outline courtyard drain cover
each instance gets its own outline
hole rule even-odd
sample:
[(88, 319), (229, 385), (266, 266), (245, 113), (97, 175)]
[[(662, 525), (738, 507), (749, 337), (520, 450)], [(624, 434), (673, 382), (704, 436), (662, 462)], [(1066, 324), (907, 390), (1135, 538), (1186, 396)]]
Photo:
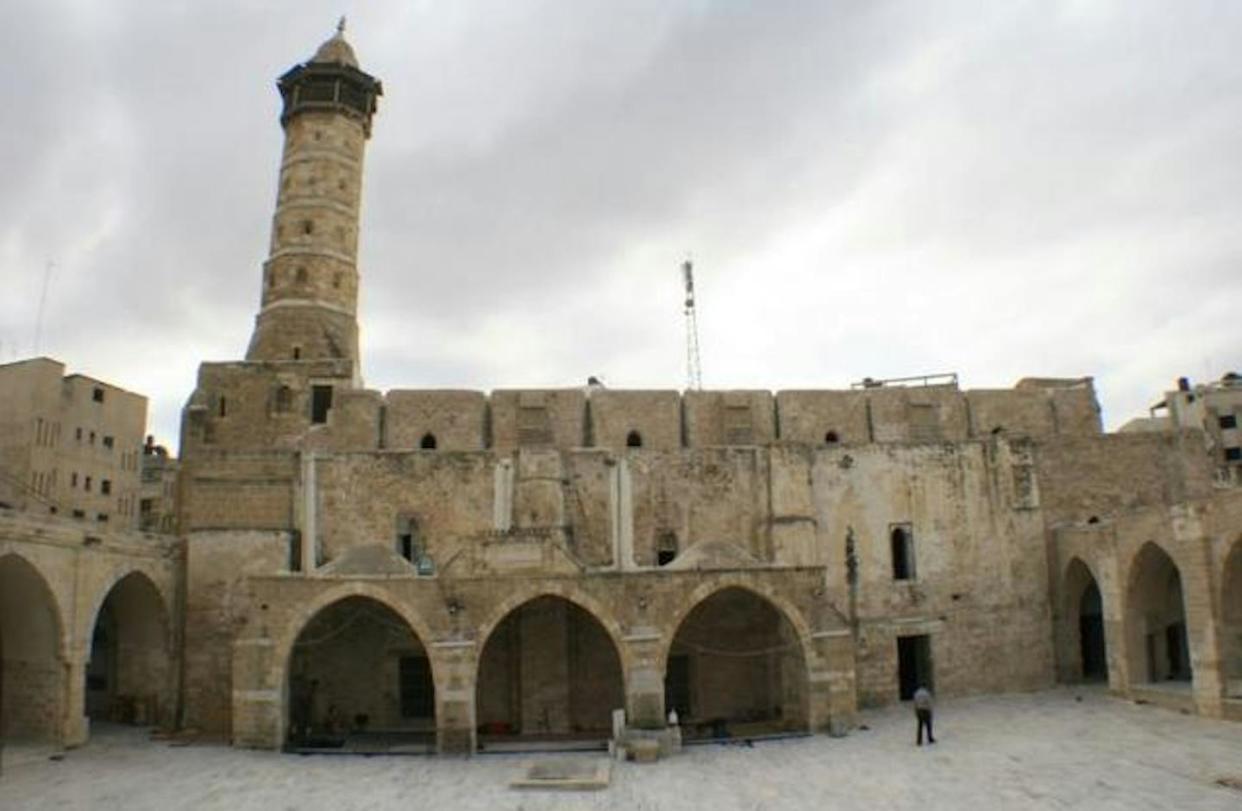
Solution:
[(511, 782), (512, 788), (556, 790), (600, 790), (608, 787), (611, 775), (612, 761), (607, 758), (565, 758), (544, 759), (530, 763), (523, 776)]

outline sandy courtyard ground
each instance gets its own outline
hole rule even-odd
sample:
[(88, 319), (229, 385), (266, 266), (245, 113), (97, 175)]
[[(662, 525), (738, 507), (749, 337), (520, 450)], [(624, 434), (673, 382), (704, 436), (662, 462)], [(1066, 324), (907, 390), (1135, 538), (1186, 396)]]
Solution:
[(267, 811), (329, 809), (696, 809), (983, 809), (1242, 809), (1242, 790), (1217, 784), (1220, 779), (1242, 780), (1242, 724), (1208, 720), (1110, 698), (1098, 690), (1059, 689), (1042, 693), (965, 699), (942, 703), (936, 715), (937, 745), (915, 748), (913, 714), (903, 706), (863, 714), (866, 727), (838, 740), (823, 736), (763, 743), (695, 746), (676, 758), (653, 765), (616, 764), (610, 788), (592, 793), (515, 790), (507, 786), (537, 755), (491, 755), (469, 759), (419, 757), (295, 756), (203, 745), (175, 748), (148, 739), (141, 729), (100, 729), (90, 744), (51, 761), (46, 751), (11, 746), (6, 749), (0, 781), (0, 809), (211, 809)]

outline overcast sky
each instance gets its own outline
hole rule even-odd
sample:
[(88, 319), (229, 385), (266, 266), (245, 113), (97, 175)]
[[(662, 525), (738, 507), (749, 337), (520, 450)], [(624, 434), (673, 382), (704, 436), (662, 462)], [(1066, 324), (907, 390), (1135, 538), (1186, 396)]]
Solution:
[(542, 2), (9, 0), (0, 36), (5, 65), (0, 75), (0, 361), (41, 354), (150, 397), (152, 431), (172, 446), (200, 361), (242, 359), (257, 310), (282, 142), (274, 78), (313, 53), (343, 12), (362, 67), (385, 83), (366, 165), (360, 263), (363, 373), (370, 388), (578, 386), (594, 374), (615, 388), (684, 388), (686, 377), (679, 263), (690, 253), (696, 265), (705, 387), (846, 388), (857, 379), (958, 371), (963, 388), (1009, 387), (1023, 376), (1094, 376), (1109, 427), (1144, 412), (1180, 374), (1204, 381), (1242, 364), (1242, 2), (1099, 0), (1016, 2)]

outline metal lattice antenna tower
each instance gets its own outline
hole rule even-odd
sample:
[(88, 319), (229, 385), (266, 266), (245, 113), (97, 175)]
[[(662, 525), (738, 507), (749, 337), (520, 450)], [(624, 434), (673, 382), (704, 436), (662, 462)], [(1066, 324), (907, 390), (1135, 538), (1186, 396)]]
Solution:
[(695, 300), (692, 262), (688, 257), (682, 265), (685, 294), (684, 310), (686, 325), (687, 347), (687, 389), (698, 390), (702, 389), (702, 380)]

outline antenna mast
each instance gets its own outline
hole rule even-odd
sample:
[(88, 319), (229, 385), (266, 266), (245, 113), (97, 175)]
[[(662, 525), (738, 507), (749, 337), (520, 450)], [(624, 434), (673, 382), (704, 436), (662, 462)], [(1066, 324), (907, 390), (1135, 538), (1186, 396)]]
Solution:
[(702, 386), (702, 380), (693, 275), (693, 264), (688, 257), (682, 265), (685, 294), (684, 312), (686, 325), (687, 347), (687, 388), (693, 390), (700, 390)]
[(36, 316), (33, 355), (40, 355), (43, 319), (50, 280), (55, 264), (49, 259), (46, 264), (43, 276), (40, 296)]

